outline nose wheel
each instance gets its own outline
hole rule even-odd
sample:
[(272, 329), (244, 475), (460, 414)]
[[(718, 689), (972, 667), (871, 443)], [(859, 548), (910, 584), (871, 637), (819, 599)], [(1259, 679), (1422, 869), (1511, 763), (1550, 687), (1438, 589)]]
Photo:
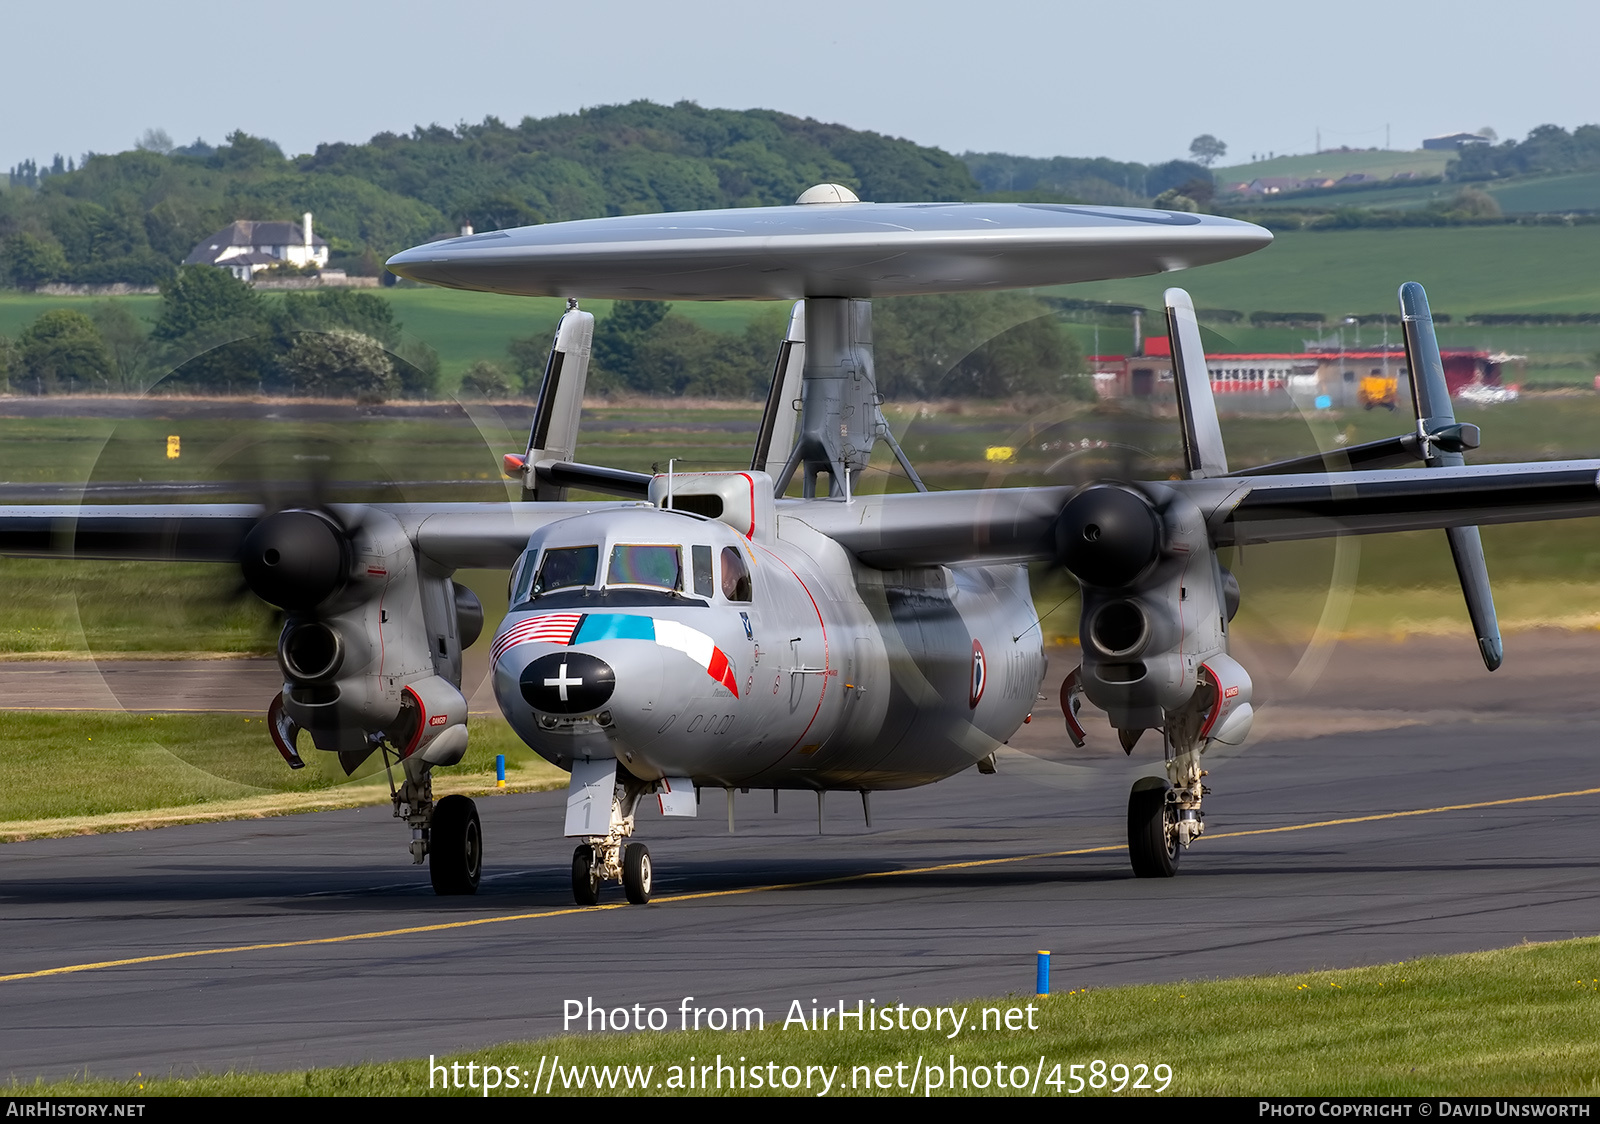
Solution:
[(647, 847), (640, 843), (631, 843), (612, 852), (608, 861), (605, 846), (583, 843), (575, 848), (572, 863), (572, 889), (575, 903), (580, 906), (598, 905), (601, 885), (606, 881), (621, 880), (629, 904), (647, 904), (651, 896), (653, 880), (651, 858)]
[(651, 858), (647, 847), (639, 842), (627, 845), (624, 854), (622, 880), (627, 900), (632, 904), (647, 904), (650, 900), (652, 884)]
[(575, 903), (580, 906), (593, 906), (598, 904), (601, 879), (601, 866), (597, 860), (596, 849), (591, 845), (586, 843), (578, 845), (574, 852), (572, 863), (572, 886)]

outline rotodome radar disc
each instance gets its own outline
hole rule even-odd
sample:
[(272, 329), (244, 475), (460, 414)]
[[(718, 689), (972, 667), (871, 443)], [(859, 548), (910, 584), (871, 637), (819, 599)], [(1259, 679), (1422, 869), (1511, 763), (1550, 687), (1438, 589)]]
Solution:
[(878, 297), (1021, 288), (1160, 273), (1227, 260), (1266, 247), (1273, 236), (1263, 228), (1233, 219), (1184, 212), (1044, 203), (894, 203), (842, 202), (596, 218), (472, 234), (417, 246), (388, 259), (387, 268), (402, 277), (446, 287), (519, 295), (630, 299), (795, 299), (811, 296)]

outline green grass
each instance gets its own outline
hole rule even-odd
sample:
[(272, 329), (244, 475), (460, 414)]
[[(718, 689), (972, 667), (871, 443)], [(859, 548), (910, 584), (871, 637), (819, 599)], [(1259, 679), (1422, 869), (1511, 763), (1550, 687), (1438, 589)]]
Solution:
[(1391, 187), (1373, 187), (1347, 193), (1308, 195), (1297, 193), (1251, 200), (1249, 206), (1266, 210), (1330, 210), (1343, 207), (1366, 209), (1414, 209), (1435, 202), (1447, 202), (1466, 186), (1484, 191), (1493, 197), (1506, 214), (1529, 214), (1600, 210), (1600, 173), (1584, 172), (1550, 176), (1535, 176), (1465, 185), (1458, 183), (1407, 184), (1403, 181)]
[(1571, 227), (1506, 226), (1280, 233), (1272, 246), (1244, 258), (1170, 275), (1063, 286), (1057, 292), (1070, 297), (1136, 302), (1159, 309), (1162, 290), (1174, 284), (1189, 289), (1198, 306), (1243, 310), (1320, 311), (1331, 317), (1396, 309), (1396, 291), (1402, 282), (1413, 279), (1426, 285), (1433, 309), (1459, 317), (1477, 311), (1524, 312), (1600, 312), (1600, 271), (1593, 266), (1600, 254), (1600, 225)]
[(1479, 185), (1495, 198), (1504, 212), (1559, 212), (1573, 210), (1600, 210), (1600, 172), (1585, 172), (1554, 176), (1539, 177)]
[[(6, 715), (7, 738), (0, 745), (0, 824), (200, 807), (217, 802), (265, 795), (328, 792), (347, 786), (362, 786), (371, 800), (388, 798), (380, 761), (375, 757), (348, 779), (330, 755), (307, 751), (305, 769), (289, 770), (271, 743), (264, 718), (197, 714), (136, 715), (116, 712), (11, 712)], [(559, 772), (535, 755), (497, 714), (472, 719), (469, 752), (461, 764), (436, 773), (440, 781), (493, 777), (497, 753), (507, 756), (508, 768), (527, 778), (555, 777)]]
[[(653, 1066), (644, 1094), (717, 1095), (718, 1089), (672, 1089), (673, 1066), (730, 1064), (837, 1067), (833, 1095), (866, 1095), (879, 1066), (890, 1066), (889, 1080), (908, 1083), (918, 1060), (944, 1066), (1026, 1067), (1029, 1084), (1042, 1056), (1040, 1095), (1069, 1091), (1073, 1063), (1087, 1080), (1106, 1072), (1106, 1087), (1083, 1095), (1112, 1094), (1117, 1065), (1171, 1066), (1171, 1096), (1592, 1096), (1600, 1091), (1600, 940), (1591, 938), (1338, 971), (1084, 990), (1057, 975), (1058, 992), (1044, 1000), (1021, 994), (968, 1001), (967, 1029), (953, 1041), (940, 1031), (783, 1030), (784, 1011), (768, 1010), (766, 1030), (733, 1032), (675, 1031), (579, 1036), (510, 1043), (433, 1059), (437, 1064), (472, 1063), (495, 1065), (526, 1082), (558, 1056), (562, 1066)], [(237, 1073), (180, 1077), (150, 1074), (116, 1082), (87, 1076), (69, 1082), (27, 1084), (14, 1079), (5, 1092), (33, 1096), (296, 1095), (484, 1095), (481, 1089), (430, 1089), (427, 1058), (284, 1073)], [(986, 1007), (1002, 1011), (1036, 1004), (1035, 1030), (970, 1030)], [(991, 1085), (975, 1095), (1018, 1095)], [(905, 1096), (903, 1087), (871, 1090), (877, 1095)], [(879, 1005), (897, 1002), (877, 986)], [(553, 1092), (575, 1095), (557, 1079)], [(529, 1096), (526, 1086), (499, 1095)]]
[(1277, 156), (1273, 159), (1212, 169), (1218, 184), (1248, 182), (1256, 178), (1289, 177), (1307, 178), (1316, 175), (1338, 179), (1348, 174), (1363, 173), (1386, 178), (1403, 171), (1410, 171), (1419, 176), (1432, 176), (1442, 174), (1455, 153), (1420, 149), (1413, 151), (1374, 151), (1344, 152), (1330, 151), (1314, 154)]

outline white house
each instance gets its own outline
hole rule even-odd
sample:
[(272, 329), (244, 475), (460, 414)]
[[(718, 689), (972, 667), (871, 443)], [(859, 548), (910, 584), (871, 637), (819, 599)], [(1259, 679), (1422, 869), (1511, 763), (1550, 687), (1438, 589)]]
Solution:
[(312, 213), (306, 212), (299, 226), (291, 222), (238, 220), (197, 244), (182, 264), (208, 264), (228, 269), (238, 278), (248, 281), (255, 273), (279, 265), (326, 267), (329, 260), (328, 243), (312, 233)]

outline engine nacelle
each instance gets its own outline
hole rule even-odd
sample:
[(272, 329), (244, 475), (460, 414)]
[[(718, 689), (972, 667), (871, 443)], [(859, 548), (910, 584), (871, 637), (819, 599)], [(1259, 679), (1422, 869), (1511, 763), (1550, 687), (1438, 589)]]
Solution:
[(1198, 507), (1178, 493), (1157, 484), (1122, 485), (1098, 484), (1083, 488), (1066, 503), (1056, 525), (1057, 554), (1083, 588), (1080, 633), (1083, 661), (1079, 682), (1090, 701), (1107, 712), (1113, 726), (1126, 732), (1166, 726), (1169, 717), (1195, 702), (1204, 663), (1226, 652), (1227, 602), (1225, 581)]
[(305, 729), (319, 750), (338, 753), (350, 770), (383, 740), (405, 757), (416, 755), (431, 765), (454, 765), (465, 753), (467, 708), (461, 693), (461, 651), (481, 633), (483, 613), (476, 596), (445, 573), (429, 572), (401, 524), (390, 515), (369, 509), (341, 509), (331, 512), (287, 511), (268, 516), (247, 541), (242, 561), (246, 579), (257, 593), (289, 610), (277, 649), (284, 682), (275, 730), (289, 746), (284, 756), (295, 763), (294, 734)]

